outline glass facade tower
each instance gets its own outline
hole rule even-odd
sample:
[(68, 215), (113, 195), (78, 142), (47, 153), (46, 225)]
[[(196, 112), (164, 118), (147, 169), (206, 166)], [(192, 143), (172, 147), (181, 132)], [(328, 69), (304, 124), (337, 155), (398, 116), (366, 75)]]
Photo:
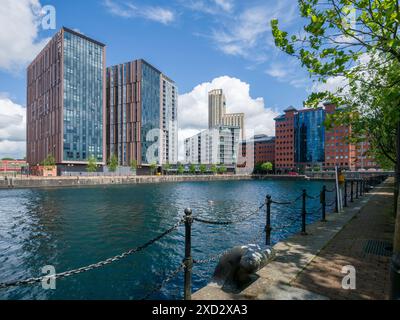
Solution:
[(103, 65), (104, 61), (103, 50), (103, 46), (87, 40), (76, 34), (64, 31), (64, 136), (63, 161), (87, 161), (91, 155), (99, 162), (103, 162), (103, 111), (103, 87), (104, 81), (103, 77), (104, 69)]
[(321, 108), (319, 109), (312, 109), (299, 111), (296, 115), (295, 120), (295, 162), (300, 163), (324, 163), (325, 159), (325, 130), (324, 126), (325, 116), (325, 111)]
[(74, 167), (76, 171), (81, 166), (86, 166), (90, 157), (94, 157), (99, 165), (105, 165), (105, 45), (70, 29), (63, 27), (49, 42), (28, 67), (27, 74), (27, 161), (31, 166), (39, 164), (49, 156), (53, 156), (62, 171)]
[[(106, 127), (107, 147), (107, 156), (109, 160), (114, 154), (118, 159), (120, 166), (130, 166), (133, 160), (140, 166), (144, 165), (169, 163), (174, 164), (177, 160), (177, 88), (174, 82), (144, 60), (141, 59), (107, 68), (106, 88), (107, 104), (107, 123)], [(174, 123), (169, 124), (172, 119)]]

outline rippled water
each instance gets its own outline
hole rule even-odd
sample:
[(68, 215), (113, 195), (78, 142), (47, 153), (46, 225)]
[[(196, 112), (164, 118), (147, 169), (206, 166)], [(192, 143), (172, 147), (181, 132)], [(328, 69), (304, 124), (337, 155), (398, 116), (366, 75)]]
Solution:
[[(68, 189), (14, 190), (0, 190), (0, 282), (5, 282), (40, 276), (42, 267), (48, 265), (54, 265), (58, 273), (100, 261), (142, 244), (175, 224), (183, 215), (184, 208), (191, 207), (194, 214), (214, 220), (229, 220), (243, 216), (255, 210), (264, 201), (266, 194), (271, 194), (275, 200), (295, 199), (305, 187), (312, 196), (318, 194), (324, 182), (312, 181), (231, 181), (227, 182), (192, 182)], [(140, 299), (164, 278), (168, 272), (178, 267), (183, 258), (184, 248), (184, 227), (181, 228), (142, 252), (102, 268), (57, 281), (57, 290), (44, 290), (39, 284), (4, 290), (0, 288), (0, 299)], [(213, 226), (194, 223), (192, 241), (194, 259), (202, 259), (231, 247), (249, 243), (265, 226), (265, 214), (263, 209), (259, 214), (241, 224), (229, 226)], [(290, 224), (293, 218), (298, 218), (300, 214), (301, 200), (294, 207), (272, 205), (272, 223), (274, 228)], [(183, 280), (181, 274), (158, 293), (150, 297), (156, 299), (181, 299)], [(215, 267), (215, 263), (194, 266), (193, 289), (199, 289), (208, 283)], [(278, 232), (273, 232), (272, 239), (274, 243), (300, 230), (299, 223)], [(308, 212), (315, 212), (320, 200), (308, 200)], [(309, 222), (320, 219), (320, 212), (308, 215)]]

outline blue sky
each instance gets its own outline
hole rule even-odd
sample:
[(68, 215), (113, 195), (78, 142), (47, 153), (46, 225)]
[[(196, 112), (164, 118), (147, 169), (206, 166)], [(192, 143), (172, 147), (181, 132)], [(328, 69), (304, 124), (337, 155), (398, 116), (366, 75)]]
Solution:
[[(312, 84), (306, 73), (296, 61), (275, 48), (270, 29), (270, 19), (279, 18), (285, 30), (298, 31), (301, 24), (297, 8), (297, 0), (176, 0), (165, 1), (139, 0), (17, 0), (1, 0), (6, 3), (0, 10), (0, 52), (0, 98), (7, 99), (15, 105), (24, 107), (26, 102), (26, 88), (25, 69), (27, 64), (56, 30), (44, 30), (38, 25), (37, 10), (46, 5), (55, 6), (57, 30), (62, 26), (75, 29), (107, 45), (107, 66), (140, 58), (145, 59), (176, 81), (182, 98), (179, 107), (183, 112), (190, 110), (194, 104), (198, 104), (198, 112), (202, 112), (205, 107), (207, 90), (216, 86), (223, 87), (227, 94), (228, 110), (247, 112), (247, 105), (254, 105), (254, 109), (249, 110), (249, 126), (259, 127), (259, 130), (273, 135), (271, 118), (289, 105), (300, 106), (308, 94)], [(185, 137), (196, 130), (200, 130), (204, 121), (184, 121), (180, 129), (187, 130)], [(265, 128), (257, 119), (256, 110), (262, 112), (260, 108), (265, 109)], [(234, 97), (239, 89), (241, 96)]]

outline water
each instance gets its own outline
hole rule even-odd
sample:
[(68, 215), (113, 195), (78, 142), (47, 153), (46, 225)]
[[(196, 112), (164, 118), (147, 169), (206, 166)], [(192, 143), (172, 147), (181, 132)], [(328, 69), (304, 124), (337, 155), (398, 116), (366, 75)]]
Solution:
[[(67, 189), (15, 190), (0, 190), (0, 283), (40, 276), (42, 267), (52, 265), (60, 272), (98, 262), (142, 244), (166, 230), (180, 220), (186, 207), (191, 207), (195, 215), (214, 220), (227, 220), (236, 219), (253, 211), (264, 202), (266, 194), (271, 194), (274, 200), (294, 200), (305, 187), (311, 195), (318, 195), (324, 182), (312, 181), (230, 181), (226, 182), (193, 182)], [(144, 251), (107, 266), (57, 281), (57, 290), (43, 290), (40, 284), (0, 290), (0, 299), (141, 299), (171, 271), (178, 267), (183, 258), (184, 250), (184, 226)], [(237, 245), (247, 244), (265, 228), (265, 214), (263, 209), (259, 214), (238, 225), (224, 226), (205, 225), (195, 222), (193, 226), (193, 255), (195, 259), (202, 259)], [(272, 242), (277, 242), (300, 230), (300, 224), (291, 220), (300, 216), (301, 201), (297, 201), (295, 207), (272, 205), (272, 224), (276, 229), (291, 224), (291, 226), (272, 233)], [(151, 296), (152, 299), (182, 299), (183, 278), (181, 274), (159, 292)], [(204, 265), (194, 265), (193, 289), (197, 290), (209, 283), (216, 263), (211, 263)], [(320, 219), (319, 200), (308, 200), (308, 223)], [(334, 198), (330, 193), (328, 203)], [(262, 245), (264, 241), (260, 239), (258, 244)], [(330, 189), (332, 184), (325, 183)]]

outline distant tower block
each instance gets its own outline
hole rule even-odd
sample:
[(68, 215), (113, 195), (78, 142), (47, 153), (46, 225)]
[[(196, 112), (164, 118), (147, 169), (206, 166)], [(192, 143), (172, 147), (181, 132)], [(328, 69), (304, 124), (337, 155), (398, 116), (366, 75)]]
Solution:
[(217, 89), (209, 92), (209, 129), (217, 128), (221, 126), (230, 127), (239, 127), (241, 131), (241, 138), (244, 139), (244, 113), (226, 114), (226, 98), (224, 94), (222, 89)]
[(210, 129), (223, 124), (223, 118), (226, 113), (226, 99), (222, 89), (216, 89), (218, 90), (213, 90), (209, 92), (209, 129)]

